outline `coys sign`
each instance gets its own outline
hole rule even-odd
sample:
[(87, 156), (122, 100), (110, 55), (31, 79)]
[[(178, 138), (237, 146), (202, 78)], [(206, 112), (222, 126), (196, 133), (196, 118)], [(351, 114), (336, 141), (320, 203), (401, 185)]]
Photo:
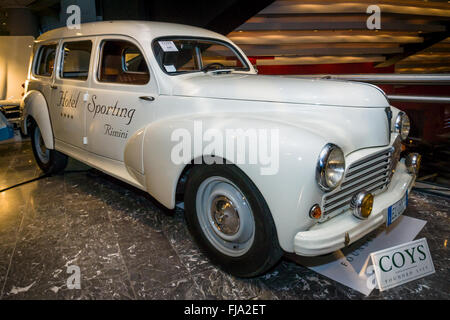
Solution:
[(413, 241), (390, 248), (371, 253), (371, 257), (380, 291), (382, 291), (399, 285), (422, 277), (434, 273), (435, 271), (430, 252), (425, 238)]

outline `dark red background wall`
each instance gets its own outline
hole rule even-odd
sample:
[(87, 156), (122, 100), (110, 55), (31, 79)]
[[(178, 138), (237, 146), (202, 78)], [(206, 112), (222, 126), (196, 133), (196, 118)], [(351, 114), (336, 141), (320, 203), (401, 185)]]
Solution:
[[(412, 120), (411, 136), (417, 138), (422, 139), (427, 143), (437, 143), (447, 140), (445, 136), (450, 134), (450, 104), (393, 102), (392, 105), (406, 112)], [(319, 64), (305, 65), (257, 65), (259, 74), (274, 75), (335, 74), (368, 74), (395, 73), (395, 67), (377, 68), (370, 62), (368, 63)], [(378, 85), (389, 95), (439, 96), (450, 97), (450, 86), (424, 85)], [(257, 60), (266, 59), (270, 60), (274, 57), (249, 57), (252, 63), (256, 64)]]

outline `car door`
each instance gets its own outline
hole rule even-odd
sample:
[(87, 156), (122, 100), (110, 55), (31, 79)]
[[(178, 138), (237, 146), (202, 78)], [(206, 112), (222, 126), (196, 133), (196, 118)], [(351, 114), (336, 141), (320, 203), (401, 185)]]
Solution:
[(155, 105), (158, 101), (157, 96), (157, 85), (148, 60), (138, 42), (131, 38), (124, 36), (106, 36), (97, 38), (96, 49), (96, 64), (90, 92), (86, 107), (86, 121), (88, 148), (90, 152), (119, 161), (124, 161), (124, 151), (127, 140), (138, 130), (144, 127), (153, 120), (154, 116)]
[(55, 135), (55, 139), (79, 148), (85, 148), (86, 125), (85, 120), (86, 104), (91, 80), (90, 67), (92, 63), (92, 50), (95, 39), (87, 38), (78, 38), (76, 39), (66, 39), (60, 41), (57, 59), (57, 70), (56, 75), (52, 84), (51, 115)]

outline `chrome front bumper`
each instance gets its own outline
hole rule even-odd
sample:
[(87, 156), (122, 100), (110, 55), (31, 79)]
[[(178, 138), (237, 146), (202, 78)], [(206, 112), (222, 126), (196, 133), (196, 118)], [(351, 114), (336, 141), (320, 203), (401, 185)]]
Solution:
[(294, 236), (294, 250), (296, 254), (304, 256), (315, 256), (330, 253), (340, 249), (360, 239), (386, 222), (388, 208), (403, 197), (406, 191), (410, 191), (415, 181), (415, 175), (408, 172), (403, 159), (398, 164), (395, 172), (387, 189), (374, 197), (374, 203), (372, 213), (367, 220), (362, 220), (355, 217), (349, 210), (333, 218), (326, 222), (315, 225), (308, 230), (299, 232)]

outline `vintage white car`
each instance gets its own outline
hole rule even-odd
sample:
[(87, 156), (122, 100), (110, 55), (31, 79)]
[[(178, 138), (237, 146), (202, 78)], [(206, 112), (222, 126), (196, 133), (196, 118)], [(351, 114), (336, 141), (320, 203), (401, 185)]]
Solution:
[(391, 224), (404, 210), (420, 164), (420, 156), (412, 153), (400, 160), (401, 143), (409, 134), (410, 123), (406, 114), (391, 106), (382, 90), (375, 86), (361, 83), (330, 80), (320, 80), (258, 75), (245, 54), (225, 36), (199, 28), (174, 24), (150, 22), (115, 21), (82, 24), (80, 29), (61, 28), (44, 33), (36, 40), (31, 60), (25, 95), (22, 102), (24, 132), (30, 134), (36, 161), (45, 173), (56, 173), (64, 169), (70, 156), (147, 192), (167, 208), (175, 209), (177, 196), (183, 193), (186, 222), (193, 236), (212, 261), (234, 275), (248, 277), (264, 273), (278, 262), (284, 251), (306, 256), (323, 255), (347, 246), (383, 224)]

